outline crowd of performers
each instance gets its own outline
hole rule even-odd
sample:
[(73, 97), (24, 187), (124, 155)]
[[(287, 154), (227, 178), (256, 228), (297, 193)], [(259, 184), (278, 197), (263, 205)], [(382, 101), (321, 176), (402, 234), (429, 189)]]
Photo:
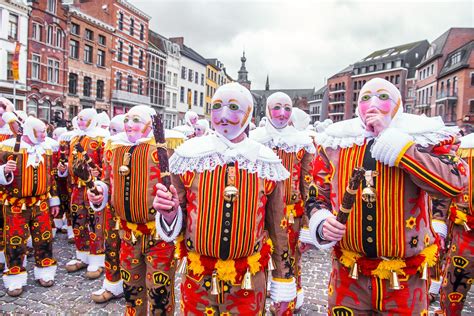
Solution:
[[(371, 79), (361, 89), (355, 118), (337, 123), (325, 122), (310, 127), (308, 114), (294, 107), (289, 96), (278, 91), (267, 98), (266, 117), (256, 127), (252, 122), (253, 98), (249, 90), (235, 82), (221, 86), (212, 98), (210, 123), (190, 111), (185, 114), (185, 125), (165, 131), (154, 110), (142, 104), (109, 120), (107, 114), (84, 108), (73, 121), (73, 129), (57, 128), (49, 138), (43, 121), (15, 109), (7, 99), (0, 99), (0, 193), (2, 197), (0, 254), (4, 285), (9, 296), (20, 296), (27, 282), (26, 257), (29, 246), (34, 256), (34, 278), (41, 287), (53, 286), (57, 264), (52, 252), (55, 233), (64, 232), (75, 247), (75, 257), (62, 267), (70, 273), (85, 271), (84, 278), (96, 279), (105, 274), (102, 288), (92, 293), (92, 300), (101, 303), (124, 297), (126, 302), (125, 315), (172, 315), (179, 309), (183, 315), (264, 315), (267, 296), (271, 299), (270, 312), (275, 315), (297, 314), (304, 302), (301, 258), (309, 248), (332, 249), (332, 265), (328, 287), (328, 314), (333, 315), (368, 315), (376, 313), (399, 315), (427, 315), (430, 301), (439, 294), (442, 315), (459, 315), (474, 277), (474, 229), (472, 168), (474, 152), (474, 134), (462, 137), (458, 128), (445, 125), (441, 119), (404, 113), (401, 95), (395, 86), (383, 79)], [(181, 274), (180, 306), (175, 306), (175, 278)]]

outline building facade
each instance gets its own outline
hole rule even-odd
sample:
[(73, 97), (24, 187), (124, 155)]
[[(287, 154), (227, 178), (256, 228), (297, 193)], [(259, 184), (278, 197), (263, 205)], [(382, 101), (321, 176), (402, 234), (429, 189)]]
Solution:
[(326, 86), (324, 86), (317, 90), (316, 90), (311, 98), (308, 102), (310, 119), (310, 124), (314, 124), (317, 121), (323, 121), (329, 117), (327, 111), (329, 99), (328, 96), (328, 90)]
[(110, 116), (111, 111), (110, 106), (111, 87), (112, 55), (111, 51), (108, 47), (112, 44), (114, 39), (113, 35), (115, 30), (112, 26), (93, 17), (81, 11), (81, 9), (71, 5), (68, 9), (68, 30), (67, 34), (68, 52), (68, 69), (67, 94), (64, 103), (65, 107), (66, 119), (71, 120), (80, 111), (85, 108), (96, 108), (98, 112), (106, 111)]
[(353, 65), (350, 65), (328, 79), (327, 83), (329, 99), (328, 100), (328, 110), (327, 108), (328, 118), (334, 122), (341, 121), (347, 119), (352, 118), (353, 114), (352, 101), (351, 97), (352, 93), (351, 77), (353, 69)]
[(34, 114), (39, 118), (49, 122), (54, 118), (62, 119), (66, 117), (64, 110), (64, 103), (67, 90), (68, 66), (67, 47), (66, 43), (67, 21), (67, 16), (66, 7), (62, 5), (62, 0), (49, 0), (45, 1), (29, 1), (28, 4), (30, 8), (30, 19), (28, 25), (28, 51), (27, 74), (27, 105), (25, 109), (29, 114)]
[[(27, 85), (27, 54), (28, 32), (28, 18), (29, 8), (20, 1), (12, 1), (0, 0), (0, 95), (16, 103), (16, 108), (24, 110), (26, 105)], [(18, 43), (19, 47), (18, 80), (14, 80), (12, 63)]]
[(179, 91), (179, 95), (177, 107), (178, 111), (178, 124), (183, 124), (186, 111), (191, 110), (197, 113), (200, 117), (204, 117), (205, 111), (204, 103), (205, 101), (206, 77), (206, 72), (207, 62), (205, 58), (200, 55), (190, 47), (184, 45), (184, 38), (180, 37), (176, 38), (170, 38), (170, 41), (179, 45), (181, 57), (180, 63), (181, 67), (178, 81)]
[(211, 100), (218, 87), (233, 81), (226, 75), (224, 64), (216, 58), (211, 59), (207, 59), (208, 64), (206, 68), (206, 86), (205, 109), (205, 113), (206, 117), (210, 117)]
[(166, 71), (166, 67), (167, 55), (162, 46), (161, 40), (156, 33), (149, 31), (148, 39), (149, 39), (147, 55), (148, 83), (147, 81), (149, 101), (150, 105), (159, 113), (163, 115), (164, 114), (165, 106), (169, 108), (170, 100), (167, 94), (165, 100)]

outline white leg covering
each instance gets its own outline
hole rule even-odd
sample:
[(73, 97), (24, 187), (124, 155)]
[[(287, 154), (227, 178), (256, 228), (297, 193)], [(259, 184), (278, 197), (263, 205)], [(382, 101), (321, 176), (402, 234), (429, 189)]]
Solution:
[(29, 248), (33, 248), (32, 238), (30, 235), (27, 240), (27, 247)]
[(5, 288), (11, 291), (13, 290), (20, 289), (27, 284), (27, 274), (28, 273), (24, 272), (19, 274), (13, 275), (8, 275), (4, 274), (3, 276), (3, 280)]
[(0, 251), (0, 263), (4, 263), (6, 262), (5, 257), (4, 251)]
[(297, 309), (301, 308), (304, 302), (304, 291), (305, 290), (301, 289), (297, 291), (297, 297), (295, 307)]
[(91, 272), (96, 271), (101, 267), (104, 267), (105, 265), (105, 255), (95, 255), (89, 254), (88, 257), (88, 264), (87, 271)]
[(441, 277), (439, 281), (431, 280), (431, 284), (429, 289), (429, 293), (432, 294), (438, 295), (439, 294), (441, 283), (442, 285), (443, 278)]
[(100, 295), (106, 290), (107, 290), (112, 293), (116, 296), (119, 296), (123, 294), (123, 280), (121, 280), (115, 283), (110, 281), (105, 278), (104, 277), (103, 285), (101, 289), (97, 291), (96, 291), (92, 293), (96, 295)]
[(53, 239), (56, 237), (57, 229), (55, 226), (53, 229), (52, 227), (52, 233)]
[(67, 226), (67, 231), (68, 239), (73, 238), (74, 238), (74, 233), (72, 227), (73, 226)]
[(64, 223), (62, 219), (56, 219), (56, 218), (52, 221), (54, 221), (55, 228), (60, 229), (62, 229), (64, 225)]
[(34, 267), (34, 274), (35, 280), (43, 279), (41, 280), (46, 281), (54, 280), (56, 271), (57, 269), (57, 265), (53, 265), (55, 266), (43, 267)]
[(76, 257), (77, 259), (70, 260), (66, 265), (71, 265), (75, 264), (79, 261), (80, 261), (87, 264), (88, 262), (88, 258), (89, 252), (84, 251), (80, 251), (76, 250)]

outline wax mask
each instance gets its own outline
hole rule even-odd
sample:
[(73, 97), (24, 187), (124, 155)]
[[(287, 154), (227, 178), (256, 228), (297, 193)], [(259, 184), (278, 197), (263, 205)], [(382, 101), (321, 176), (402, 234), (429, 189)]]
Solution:
[(249, 91), (244, 87), (236, 83), (229, 83), (218, 88), (211, 102), (211, 122), (214, 129), (217, 133), (225, 137), (229, 140), (233, 140), (239, 136), (244, 132), (250, 121), (253, 108), (253, 99)]
[(284, 93), (280, 92), (276, 92), (268, 97), (266, 110), (267, 112), (267, 116), (271, 124), (277, 129), (283, 128), (287, 126), (291, 116), (292, 112), (292, 102), (290, 97)]

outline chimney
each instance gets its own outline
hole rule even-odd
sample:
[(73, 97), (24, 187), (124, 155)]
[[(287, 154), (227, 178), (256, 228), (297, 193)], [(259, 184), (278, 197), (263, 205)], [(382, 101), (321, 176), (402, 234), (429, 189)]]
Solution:
[(169, 38), (170, 41), (177, 44), (182, 48), (184, 44), (184, 37), (172, 37), (174, 38)]

